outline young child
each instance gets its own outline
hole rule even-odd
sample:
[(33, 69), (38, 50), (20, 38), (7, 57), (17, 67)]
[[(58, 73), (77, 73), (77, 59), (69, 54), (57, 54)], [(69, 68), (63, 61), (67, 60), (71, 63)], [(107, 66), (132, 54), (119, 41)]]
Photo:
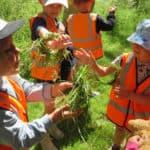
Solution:
[[(57, 18), (60, 14), (62, 10), (63, 6), (67, 8), (68, 4), (67, 0), (39, 0), (40, 3), (43, 9), (43, 12), (38, 14), (30, 19), (31, 34), (32, 40), (33, 41), (37, 40), (36, 39), (45, 37), (50, 32), (48, 31), (55, 32), (63, 34), (57, 39), (53, 40), (49, 40), (46, 42), (46, 46), (54, 50), (57, 49), (61, 49), (69, 46), (73, 43), (67, 41), (70, 40), (70, 39), (68, 35), (64, 34), (65, 29), (63, 25)], [(71, 76), (70, 78), (72, 63), (71, 65), (70, 61), (64, 60), (62, 63), (55, 66), (51, 66), (43, 67), (37, 65), (39, 64), (32, 64), (31, 70), (31, 74), (32, 78), (36, 79), (37, 82), (44, 82), (42, 81), (49, 82), (53, 82), (53, 80), (57, 80), (57, 77), (60, 76), (60, 71), (61, 73), (61, 79), (64, 80), (71, 80)], [(50, 141), (48, 136), (41, 142), (42, 148), (43, 150), (51, 149), (55, 150), (56, 148)], [(53, 130), (50, 131), (50, 134), (57, 139), (61, 138), (63, 137), (63, 133), (55, 126), (53, 126)], [(45, 113), (47, 113), (54, 109), (53, 102), (52, 100), (49, 100), (49, 102), (45, 103)], [(35, 48), (32, 52), (32, 59), (34, 62), (34, 58), (35, 58), (37, 53)], [(64, 44), (62, 45), (61, 46), (63, 40)], [(70, 52), (70, 57), (72, 57), (71, 54)]]
[[(32, 41), (34, 41), (38, 38), (41, 38), (47, 36), (47, 34), (50, 32), (48, 31), (60, 33), (64, 34), (65, 27), (63, 25), (57, 18), (60, 14), (62, 10), (63, 6), (68, 7), (68, 3), (67, 0), (39, 0), (40, 3), (43, 9), (43, 12), (35, 16), (30, 19), (31, 35)], [(65, 60), (61, 63), (63, 64), (59, 64), (53, 67), (52, 66), (44, 67), (40, 67), (34, 64), (32, 64), (31, 72), (31, 76), (39, 81), (50, 81), (54, 80), (54, 75), (53, 75), (55, 72), (55, 80), (57, 80), (57, 77), (61, 76), (62, 81), (63, 80), (71, 80), (71, 71), (70, 71), (73, 64), (66, 60)], [(52, 49), (57, 49), (57, 45), (54, 44), (50, 41), (49, 41), (45, 44)], [(35, 50), (33, 51), (32, 52), (32, 59), (34, 62), (34, 59), (36, 55), (36, 50)], [(71, 52), (69, 57), (73, 58)], [(65, 35), (64, 35), (62, 36), (67, 36)], [(61, 71), (61, 75), (60, 74)]]
[(70, 15), (68, 18), (67, 23), (67, 31), (69, 34), (73, 43), (74, 48), (76, 49), (83, 48), (88, 51), (92, 51), (93, 54), (96, 59), (101, 58), (103, 55), (102, 41), (102, 37), (100, 31), (107, 31), (112, 30), (113, 27), (115, 23), (115, 16), (114, 14), (116, 9), (113, 7), (109, 9), (109, 14), (106, 21), (99, 15), (94, 13), (91, 13), (91, 10), (95, 2), (95, 0), (73, 0), (73, 4), (74, 6), (78, 11), (78, 13)]
[(91, 53), (87, 53), (85, 50), (81, 49), (81, 51), (77, 51), (75, 54), (79, 59), (82, 64), (89, 64), (93, 70), (97, 72), (99, 76), (104, 76), (112, 73), (117, 71), (117, 67), (113, 64), (119, 64), (121, 69), (117, 78), (116, 83), (113, 87), (110, 93), (110, 99), (107, 108), (107, 116), (112, 122), (116, 124), (116, 129), (114, 137), (114, 144), (110, 150), (120, 150), (120, 146), (125, 135), (126, 129), (130, 130), (128, 123), (129, 120), (139, 118), (148, 120), (150, 116), (150, 87), (149, 89), (150, 81), (150, 19), (144, 19), (137, 27), (136, 32), (131, 35), (127, 40), (131, 43), (133, 53), (126, 53), (121, 55), (120, 57), (116, 58), (112, 65), (108, 67), (104, 67), (97, 64)]
[(51, 84), (40, 83), (36, 84), (28, 81), (23, 78), (19, 75), (19, 64), (20, 60), (19, 57), (20, 51), (15, 45), (13, 39), (13, 35), (25, 22), (23, 19), (9, 22), (7, 22), (4, 20), (0, 19), (0, 150), (29, 150), (29, 146), (30, 147), (43, 139), (47, 133), (53, 126), (57, 122), (65, 119), (74, 117), (78, 115), (78, 111), (73, 112), (68, 110), (70, 106), (66, 105), (55, 110), (50, 113), (46, 114), (42, 117), (32, 121), (33, 122), (28, 122), (28, 113), (27, 102), (43, 102), (49, 100), (49, 98), (58, 96), (62, 95), (63, 91), (74, 86), (68, 82), (59, 83), (51, 85)]

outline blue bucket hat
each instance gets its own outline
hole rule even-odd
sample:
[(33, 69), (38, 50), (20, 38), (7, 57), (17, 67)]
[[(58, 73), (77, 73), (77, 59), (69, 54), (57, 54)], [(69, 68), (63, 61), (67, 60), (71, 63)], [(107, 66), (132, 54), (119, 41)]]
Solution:
[(141, 46), (147, 50), (150, 51), (150, 19), (145, 19), (139, 23), (137, 27), (135, 32), (130, 36), (126, 39), (129, 41), (129, 42), (137, 44)]

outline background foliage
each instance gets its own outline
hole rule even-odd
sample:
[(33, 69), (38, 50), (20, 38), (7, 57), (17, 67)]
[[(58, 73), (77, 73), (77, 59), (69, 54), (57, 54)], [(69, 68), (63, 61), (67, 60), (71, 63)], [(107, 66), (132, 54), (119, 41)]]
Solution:
[[(149, 0), (103, 0), (96, 0), (96, 4), (93, 11), (97, 13), (106, 18), (108, 12), (108, 8), (113, 5), (117, 5), (116, 20), (116, 24), (113, 31), (106, 32), (102, 32), (103, 40), (103, 44), (105, 52), (105, 57), (97, 62), (103, 65), (107, 65), (117, 56), (124, 52), (130, 51), (130, 46), (126, 39), (135, 29), (136, 25), (144, 18), (149, 18), (150, 14), (149, 8), (150, 4)], [(112, 143), (114, 129), (114, 125), (106, 119), (105, 113), (110, 90), (111, 86), (111, 82), (113, 78), (113, 75), (102, 78), (94, 78), (98, 82), (92, 81), (95, 85), (95, 90), (100, 92), (100, 95), (94, 97), (90, 99), (90, 111), (92, 120), (89, 124), (89, 128), (84, 132), (86, 136), (86, 142), (82, 141), (79, 134), (72, 130), (69, 131), (72, 136), (70, 140), (65, 136), (63, 140), (56, 141), (57, 146), (64, 150), (99, 150), (104, 150), (108, 148)], [(32, 80), (30, 77), (30, 54), (29, 50), (31, 46), (30, 33), (29, 23), (28, 22), (30, 17), (41, 11), (41, 7), (36, 0), (0, 0), (1, 11), (0, 12), (0, 17), (9, 21), (22, 18), (26, 19), (26, 24), (14, 36), (14, 41), (17, 46), (21, 49), (21, 68), (20, 72), (22, 76), (30, 80)], [(28, 104), (30, 121), (43, 115), (42, 114), (43, 105), (40, 103)], [(68, 131), (70, 127), (69, 125), (64, 131)], [(32, 150), (36, 149), (35, 147), (31, 147)]]

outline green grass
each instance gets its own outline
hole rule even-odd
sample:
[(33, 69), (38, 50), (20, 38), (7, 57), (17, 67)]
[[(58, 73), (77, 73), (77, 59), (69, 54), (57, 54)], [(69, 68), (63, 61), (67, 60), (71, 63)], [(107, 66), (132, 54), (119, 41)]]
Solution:
[[(106, 150), (112, 143), (114, 129), (114, 125), (109, 121), (107, 119), (105, 114), (111, 86), (110, 82), (112, 81), (114, 75), (110, 75), (110, 76), (102, 78), (97, 78), (91, 83), (95, 85), (94, 90), (99, 91), (100, 95), (97, 96), (90, 99), (90, 106), (89, 110), (91, 115), (92, 120), (88, 125), (83, 135), (85, 136), (86, 142), (83, 142), (80, 135), (78, 133), (76, 128), (72, 129), (72, 125), (64, 129), (65, 133), (70, 132), (70, 138), (66, 135), (63, 140), (55, 141), (58, 146), (63, 150)], [(96, 0), (96, 4), (93, 11), (99, 14), (104, 18), (107, 16), (109, 7), (115, 4), (117, 6), (116, 19), (116, 24), (113, 31), (106, 32), (102, 32), (103, 44), (105, 55), (102, 59), (98, 60), (98, 63), (102, 65), (107, 65), (117, 56), (124, 52), (130, 51), (130, 44), (125, 39), (134, 31), (136, 26), (138, 22), (145, 18), (149, 18), (150, 14), (149, 8), (150, 4), (150, 1), (145, 0), (139, 1), (141, 0), (108, 0), (110, 1), (102, 0)], [(1, 11), (0, 12), (0, 18), (3, 18), (7, 20), (13, 20), (22, 18), (26, 18), (26, 22), (22, 29), (14, 35), (14, 41), (17, 46), (21, 49), (21, 75), (27, 79), (31, 80), (30, 73), (30, 54), (29, 50), (31, 46), (30, 33), (29, 22), (29, 18), (34, 15), (41, 11), (41, 6), (36, 2), (39, 0), (0, 0)], [(42, 116), (44, 109), (43, 104), (39, 103), (28, 104), (29, 118), (32, 122), (32, 120)], [(61, 129), (63, 123), (68, 123), (66, 122), (58, 123)], [(35, 145), (30, 150), (36, 150)]]

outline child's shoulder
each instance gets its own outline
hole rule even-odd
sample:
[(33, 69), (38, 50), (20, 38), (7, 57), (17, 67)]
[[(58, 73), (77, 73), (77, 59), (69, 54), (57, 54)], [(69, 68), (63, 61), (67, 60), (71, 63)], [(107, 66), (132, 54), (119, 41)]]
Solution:
[(29, 19), (30, 23), (32, 21), (38, 20), (42, 20), (45, 21), (45, 19), (44, 14), (43, 16), (40, 12), (39, 14), (37, 14), (33, 16)]
[(92, 13), (89, 13), (92, 19), (93, 18), (95, 21), (96, 19), (98, 15), (99, 14), (95, 13), (91, 12)]
[(76, 14), (70, 14), (67, 19), (68, 20), (70, 20), (73, 16), (74, 15)]
[(92, 12), (88, 13), (93, 16), (97, 16), (99, 14)]
[(47, 19), (46, 15), (42, 13), (39, 13), (31, 17), (31, 19), (42, 20), (46, 20)]
[(37, 14), (33, 16), (29, 19), (30, 26), (34, 25), (32, 24), (36, 22), (38, 25), (39, 22), (42, 23), (42, 21), (45, 25), (46, 19), (45, 17), (44, 19), (44, 15), (43, 17), (41, 13), (40, 13), (38, 14)]
[(125, 52), (122, 54), (124, 57), (128, 57), (131, 53), (127, 52)]

